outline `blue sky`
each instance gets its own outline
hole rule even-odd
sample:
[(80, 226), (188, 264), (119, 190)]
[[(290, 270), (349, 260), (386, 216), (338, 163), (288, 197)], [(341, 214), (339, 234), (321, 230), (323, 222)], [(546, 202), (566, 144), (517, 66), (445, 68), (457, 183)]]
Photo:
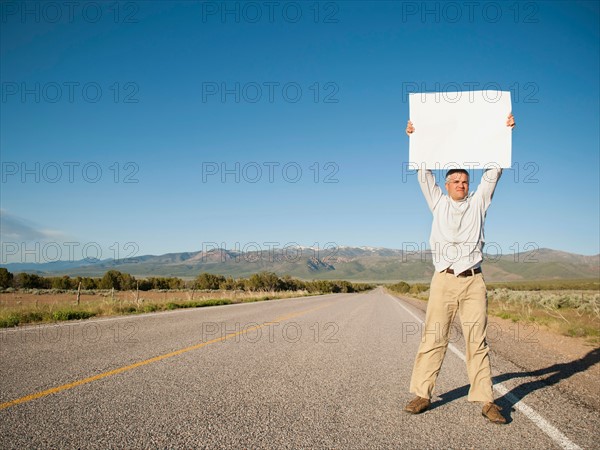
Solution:
[[(513, 134), (513, 169), (505, 171), (488, 214), (485, 238), (505, 255), (536, 246), (589, 255), (599, 253), (599, 120), (599, 8), (597, 2), (473, 2), (212, 2), (83, 2), (71, 3), (2, 2), (0, 39), (2, 88), (0, 136), (2, 175), (0, 187), (2, 263), (73, 259), (195, 251), (219, 242), (227, 248), (283, 247), (291, 243), (323, 247), (327, 244), (399, 248), (428, 242), (431, 217), (413, 174), (402, 170), (408, 158), (408, 137), (403, 133), (408, 116), (407, 90), (417, 87), (429, 92), (492, 88), (511, 90), (517, 126)], [(473, 188), (482, 174), (475, 170)]]

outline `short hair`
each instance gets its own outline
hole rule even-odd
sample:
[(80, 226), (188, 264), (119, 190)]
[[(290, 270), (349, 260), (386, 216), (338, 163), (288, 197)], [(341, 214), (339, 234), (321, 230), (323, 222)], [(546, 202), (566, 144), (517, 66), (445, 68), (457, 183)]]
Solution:
[(463, 169), (451, 169), (447, 171), (445, 179), (446, 182), (449, 182), (449, 177), (454, 174), (458, 173), (465, 174), (467, 177), (467, 181), (469, 181), (469, 174), (467, 170)]

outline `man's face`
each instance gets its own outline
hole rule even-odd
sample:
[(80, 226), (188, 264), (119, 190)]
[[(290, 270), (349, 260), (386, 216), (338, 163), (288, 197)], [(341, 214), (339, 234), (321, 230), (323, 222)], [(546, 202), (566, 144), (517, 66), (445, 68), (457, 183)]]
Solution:
[(456, 201), (461, 200), (467, 197), (469, 188), (469, 183), (468, 176), (463, 173), (453, 173), (449, 178), (445, 185), (449, 196)]

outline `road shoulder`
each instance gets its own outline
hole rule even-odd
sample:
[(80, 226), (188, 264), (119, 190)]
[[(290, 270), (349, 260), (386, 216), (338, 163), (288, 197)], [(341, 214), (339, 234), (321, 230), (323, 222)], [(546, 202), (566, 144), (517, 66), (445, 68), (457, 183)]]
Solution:
[[(488, 342), (493, 353), (510, 362), (522, 370), (525, 376), (531, 376), (546, 385), (553, 386), (575, 403), (596, 412), (600, 411), (600, 347), (589, 343), (583, 338), (564, 336), (548, 330), (537, 324), (521, 323), (490, 316), (488, 326)], [(419, 299), (392, 294), (422, 311), (426, 310), (427, 302)]]

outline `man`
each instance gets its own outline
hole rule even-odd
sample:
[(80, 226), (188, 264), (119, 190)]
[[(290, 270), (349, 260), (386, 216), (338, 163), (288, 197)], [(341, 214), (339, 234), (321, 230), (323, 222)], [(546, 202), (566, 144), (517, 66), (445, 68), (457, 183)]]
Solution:
[[(483, 403), (482, 415), (494, 423), (504, 424), (507, 420), (500, 414), (500, 407), (495, 404), (492, 391), (491, 370), (486, 340), (487, 322), (487, 292), (480, 265), (483, 259), (484, 229), (485, 217), (502, 169), (488, 169), (483, 173), (482, 180), (476, 192), (469, 194), (469, 173), (462, 168), (447, 171), (445, 185), (448, 195), (443, 194), (430, 170), (418, 171), (418, 177), (421, 188), (433, 216), (430, 243), (433, 255), (435, 271), (430, 286), (430, 293), (422, 339), (415, 361), (409, 390), (418, 396), (404, 407), (407, 413), (418, 414), (429, 408), (431, 396), (447, 349), (449, 329), (458, 310), (466, 347), (466, 363), (470, 386), (468, 401)], [(505, 124), (512, 129), (515, 125), (514, 117), (510, 114)], [(409, 136), (416, 130), (410, 120), (405, 131)]]

